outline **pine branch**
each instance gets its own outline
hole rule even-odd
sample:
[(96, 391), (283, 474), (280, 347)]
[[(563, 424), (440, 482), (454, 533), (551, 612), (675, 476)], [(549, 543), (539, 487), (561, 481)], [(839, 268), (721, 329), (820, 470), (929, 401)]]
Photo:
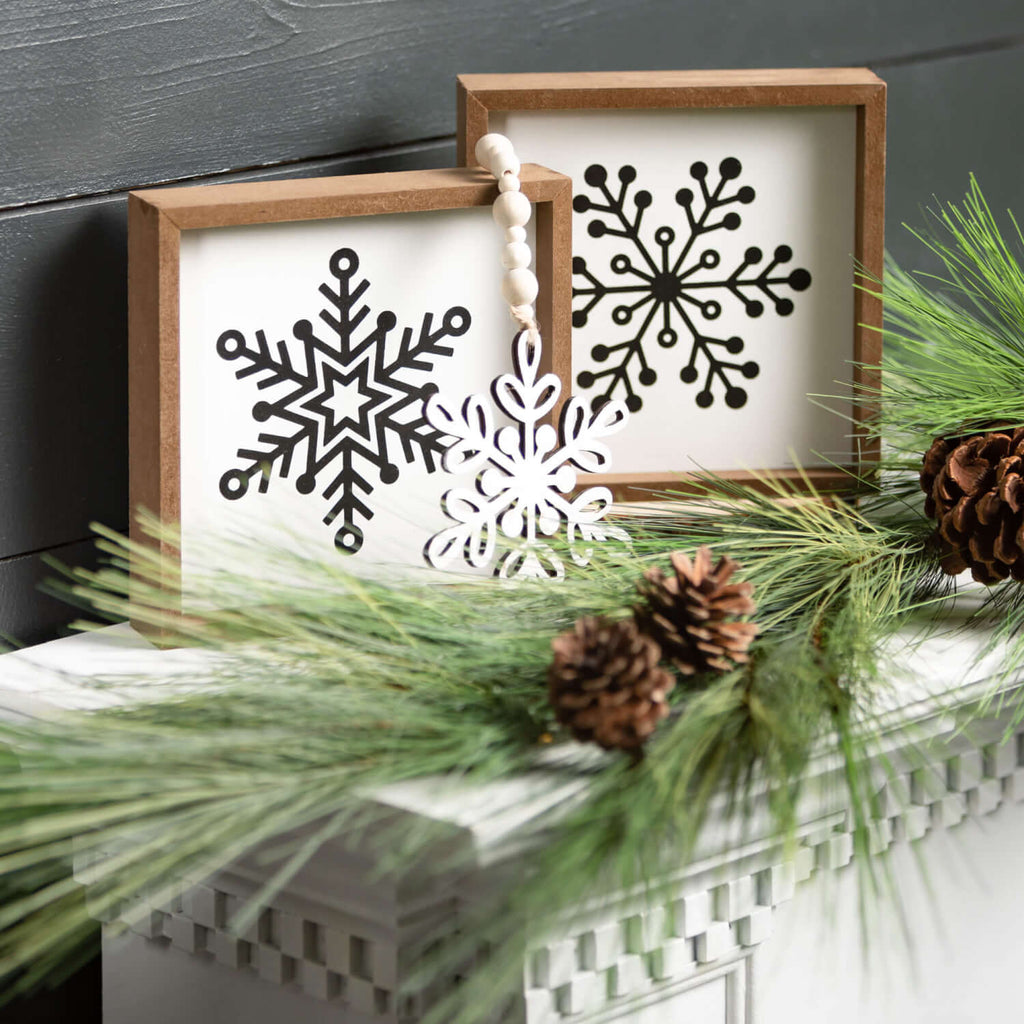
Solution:
[[(1010, 235), (1004, 234), (984, 199), (975, 177), (962, 205), (949, 204), (929, 212), (924, 229), (912, 232), (940, 261), (945, 271), (939, 275), (908, 274), (890, 261), (886, 268), (883, 293), (887, 322), (881, 391), (872, 397), (881, 411), (877, 430), (899, 450), (921, 454), (936, 435), (963, 433), (997, 424), (1024, 424), (1024, 270), (1021, 265), (1024, 243), (1019, 226), (1010, 213)], [(881, 282), (874, 280), (864, 287), (878, 295)]]
[[(658, 880), (685, 863), (722, 795), (741, 822), (767, 793), (775, 832), (783, 842), (795, 826), (803, 772), (816, 744), (835, 731), (845, 736), (845, 772), (858, 830), (870, 823), (867, 746), (858, 744), (879, 686), (878, 645), (927, 595), (932, 572), (918, 521), (894, 516), (880, 522), (841, 502), (784, 501), (709, 476), (705, 503), (670, 504), (666, 515), (635, 521), (632, 551), (609, 548), (558, 586), (532, 581), (441, 587), (406, 581), (394, 588), (352, 577), (339, 563), (266, 550), (257, 566), (248, 547), (198, 561), (246, 566), (246, 572), (213, 571), (185, 594), (187, 616), (175, 617), (178, 575), (145, 547), (103, 530), (111, 566), (73, 574), (70, 592), (100, 612), (163, 627), (174, 641), (207, 652), (184, 691), (179, 678), (107, 679), (100, 684), (136, 690), (125, 706), (24, 728), (4, 725), (0, 739), (16, 756), (0, 767), (0, 876), (20, 886), (0, 916), (0, 966), (25, 989), (67, 957), (86, 932), (87, 915), (74, 901), (67, 865), (72, 849), (113, 854), (90, 868), (88, 896), (93, 912), (110, 911), (187, 875), (202, 874), (288, 832), (319, 829), (321, 836), (351, 834), (371, 811), (362, 795), (390, 782), (445, 776), (479, 786), (530, 770), (556, 730), (543, 683), (553, 637), (583, 614), (628, 615), (641, 571), (672, 548), (709, 542), (741, 561), (756, 588), (762, 628), (748, 668), (677, 690), (674, 719), (653, 740), (639, 768), (608, 755), (548, 769), (579, 785), (532, 827), (519, 884), (489, 916), (495, 952), (476, 977), (436, 1011), (437, 1020), (477, 1022), (530, 935), (553, 929), (581, 902), (612, 889), (658, 898)], [(422, 860), (430, 836), (412, 831), (388, 836), (387, 863), (395, 871)], [(281, 865), (262, 899), (270, 899), (311, 849), (312, 840)], [(424, 971), (446, 971), (462, 948), (456, 941), (443, 961), (424, 961)]]

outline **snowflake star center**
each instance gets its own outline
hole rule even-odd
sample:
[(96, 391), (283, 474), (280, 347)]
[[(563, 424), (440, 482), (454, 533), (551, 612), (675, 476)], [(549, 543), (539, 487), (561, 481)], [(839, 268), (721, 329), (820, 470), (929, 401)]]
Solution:
[(347, 373), (327, 364), (322, 367), (323, 376), (320, 390), (310, 399), (303, 403), (303, 407), (323, 418), (325, 433), (325, 441), (329, 442), (343, 430), (347, 429), (359, 433), (366, 438), (370, 438), (370, 416), (388, 397), (387, 393), (373, 388), (368, 379), (368, 364), (365, 360), (355, 369)]
[(679, 298), (683, 292), (683, 283), (677, 275), (664, 270), (653, 277), (650, 284), (650, 290), (656, 301), (660, 303), (670, 303)]
[(340, 377), (329, 382), (321, 401), (321, 407), (331, 414), (335, 423), (353, 415), (357, 418), (365, 405), (374, 400), (372, 395), (368, 396), (363, 393), (364, 382), (354, 375), (348, 379)]

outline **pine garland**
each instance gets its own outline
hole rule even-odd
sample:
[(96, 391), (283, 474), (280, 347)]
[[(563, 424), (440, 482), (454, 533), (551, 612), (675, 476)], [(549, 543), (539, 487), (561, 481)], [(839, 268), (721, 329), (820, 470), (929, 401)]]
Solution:
[[(360, 792), (405, 779), (458, 774), (481, 784), (528, 770), (552, 736), (569, 739), (555, 721), (544, 686), (553, 637), (584, 615), (628, 616), (644, 569), (668, 562), (662, 552), (698, 538), (746, 551), (748, 576), (769, 597), (759, 613), (766, 632), (751, 644), (749, 664), (671, 694), (674, 716), (649, 742), (642, 766), (617, 756), (561, 768), (568, 780), (585, 773), (589, 796), (557, 819), (536, 850), (508, 922), (548, 923), (590, 892), (596, 878), (623, 890), (677, 866), (697, 839), (715, 793), (732, 792), (738, 808), (767, 780), (780, 834), (793, 827), (802, 771), (817, 741), (837, 728), (853, 737), (855, 720), (867, 718), (877, 643), (907, 614), (912, 587), (893, 584), (927, 566), (915, 545), (842, 503), (783, 503), (709, 478), (714, 512), (690, 501), (680, 513), (634, 522), (634, 544), (559, 585), (483, 583), (460, 588), (407, 583), (394, 587), (358, 580), (340, 568), (280, 552), (254, 576), (214, 576), (183, 619), (173, 617), (174, 580), (147, 550), (104, 531), (111, 567), (77, 575), (71, 593), (114, 616), (126, 613), (166, 630), (168, 638), (215, 654), (193, 672), (187, 693), (150, 681), (156, 696), (113, 709), (27, 726), (0, 725), (0, 737), (18, 757), (1, 776), (0, 871), (32, 894), (9, 902), (0, 915), (0, 964), (17, 976), (11, 991), (28, 988), (62, 963), (90, 920), (66, 874), (71, 851), (122, 850), (94, 868), (88, 897), (92, 913), (112, 909), (134, 894), (170, 888), (181, 875), (226, 862), (258, 843), (319, 820), (323, 840), (352, 829), (368, 811)], [(396, 867), (422, 856), (423, 834), (388, 841)], [(786, 549), (804, 561), (800, 574), (787, 573)], [(282, 866), (273, 886), (282, 887), (300, 864)], [(866, 763), (858, 755), (848, 767), (854, 778)], [(502, 940), (514, 945), (524, 938), (515, 928)]]
[[(207, 652), (185, 690), (172, 679), (148, 679), (146, 692), (115, 708), (25, 724), (0, 723), (0, 974), (6, 995), (26, 991), (66, 966), (92, 929), (92, 916), (144, 892), (169, 891), (182, 876), (212, 869), (297, 828), (313, 828), (314, 840), (285, 860), (256, 903), (284, 886), (321, 841), (357, 830), (372, 811), (361, 794), (388, 783), (435, 776), (459, 777), (476, 786), (528, 771), (556, 743), (572, 741), (547, 700), (551, 641), (584, 617), (628, 620), (645, 572), (669, 570), (669, 552), (695, 553), (701, 544), (738, 561), (757, 598), (757, 635), (733, 670), (699, 673), (668, 691), (671, 713), (645, 741), (643, 759), (611, 752), (559, 759), (550, 770), (587, 785), (549, 812), (524, 858), (521, 882), (508, 896), (507, 913), (490, 913), (488, 939), (498, 947), (489, 964), (433, 1012), (435, 1020), (476, 1022), (520, 965), (525, 923), (540, 931), (592, 894), (647, 886), (692, 854), (715, 798), (723, 794), (740, 817), (765, 793), (779, 838), (792, 836), (807, 761), (827, 738), (840, 753), (857, 846), (865, 850), (874, 808), (870, 781), (873, 702), (884, 677), (883, 646), (911, 616), (935, 623), (954, 584), (944, 578), (913, 466), (937, 435), (1024, 420), (1024, 277), (1013, 244), (1004, 240), (973, 179), (965, 205), (942, 209), (922, 238), (948, 272), (940, 281), (921, 280), (890, 266), (884, 286), (891, 330), (876, 410), (893, 452), (880, 479), (863, 483), (860, 504), (795, 494), (768, 477), (755, 489), (706, 475), (699, 498), (674, 498), (623, 523), (633, 536), (631, 549), (611, 549), (561, 584), (488, 582), (446, 588), (413, 581), (391, 586), (355, 579), (339, 565), (271, 551), (249, 572), (212, 574), (177, 618), (178, 578), (146, 547), (99, 529), (109, 565), (95, 572), (76, 572), (64, 590), (97, 614), (150, 623), (171, 641)], [(993, 588), (977, 616), (1002, 620), (994, 636), (1007, 644), (1007, 672), (1024, 662), (1024, 597), (1014, 582)], [(431, 834), (389, 833), (389, 865), (397, 870), (423, 856)], [(92, 867), (87, 908), (68, 872), (71, 855), (110, 853)], [(235, 564), (253, 565), (247, 550)]]

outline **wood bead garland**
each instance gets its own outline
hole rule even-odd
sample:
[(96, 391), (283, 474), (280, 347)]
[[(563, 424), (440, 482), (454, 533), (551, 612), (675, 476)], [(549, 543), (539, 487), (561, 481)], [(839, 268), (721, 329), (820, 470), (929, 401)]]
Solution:
[(507, 173), (518, 175), (521, 168), (520, 163), (515, 154), (512, 142), (506, 137), (498, 133), (488, 133), (479, 140), (475, 148), (475, 155), (478, 162), (498, 178)]
[(501, 261), (505, 271), (501, 287), (502, 294), (509, 305), (514, 319), (533, 336), (537, 331), (533, 306), (539, 292), (539, 286), (536, 276), (529, 268), (532, 261), (532, 253), (526, 241), (527, 235), (525, 226), (532, 216), (532, 204), (522, 192), (519, 176), (521, 166), (510, 140), (497, 133), (489, 133), (480, 139), (475, 149), (477, 161), (490, 170), (498, 180), (499, 194), (492, 207), (492, 214), (496, 223), (504, 229), (506, 242), (502, 252)]
[(496, 133), (491, 133), (481, 138), (475, 149), (478, 161), (489, 170), (499, 181), (499, 188), (503, 191), (518, 189), (518, 185), (513, 186), (512, 182), (518, 183), (518, 178), (521, 168), (521, 164), (515, 153), (511, 141), (504, 136)]
[(502, 281), (501, 289), (503, 296), (510, 306), (521, 306), (532, 305), (538, 295), (539, 285), (536, 276), (528, 269), (518, 267), (506, 271)]

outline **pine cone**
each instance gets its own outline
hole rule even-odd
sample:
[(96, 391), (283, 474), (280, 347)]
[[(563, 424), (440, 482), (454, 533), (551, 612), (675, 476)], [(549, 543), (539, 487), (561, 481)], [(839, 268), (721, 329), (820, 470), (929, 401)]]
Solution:
[(552, 640), (554, 657), (548, 671), (549, 700), (560, 723), (569, 727), (576, 740), (596, 743), (606, 749), (638, 751), (668, 712), (667, 695), (674, 687), (673, 675), (660, 667), (661, 651), (657, 643), (639, 632), (632, 620), (612, 621), (603, 618), (585, 617), (577, 621), (573, 629)]
[(657, 567), (648, 568), (637, 587), (645, 602), (633, 609), (638, 629), (654, 638), (681, 674), (691, 675), (713, 669), (724, 673), (749, 660), (747, 648), (760, 629), (755, 623), (736, 621), (737, 617), (753, 614), (757, 608), (751, 597), (753, 586), (749, 583), (728, 584), (739, 565), (724, 555), (713, 568), (710, 548), (701, 546), (692, 563), (685, 553), (678, 551), (670, 554), (675, 576), (667, 576)]
[(924, 512), (937, 523), (936, 535), (944, 550), (940, 565), (947, 574), (954, 575), (969, 568), (975, 581), (990, 585), (1010, 577), (1020, 582), (1024, 577), (1024, 427), (948, 438), (937, 437), (924, 457), (920, 477), (921, 486), (926, 495)]

